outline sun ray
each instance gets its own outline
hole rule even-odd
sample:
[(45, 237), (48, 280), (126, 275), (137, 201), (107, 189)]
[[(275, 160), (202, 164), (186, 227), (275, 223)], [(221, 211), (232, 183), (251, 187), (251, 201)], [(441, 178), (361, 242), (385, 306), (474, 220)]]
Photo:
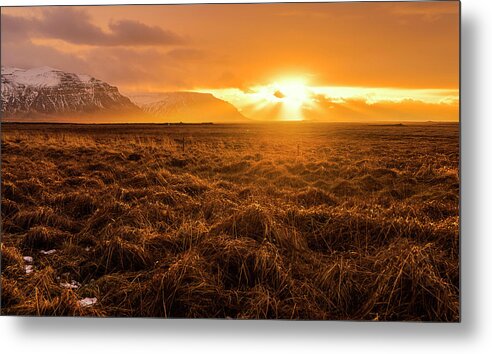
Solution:
[(265, 101), (272, 103), (280, 104), (281, 108), (278, 115), (277, 120), (292, 121), (299, 121), (304, 119), (303, 114), (303, 108), (311, 104), (312, 104), (311, 93), (305, 79), (300, 77), (293, 78), (285, 78), (268, 85), (256, 87), (254, 89), (258, 96)]

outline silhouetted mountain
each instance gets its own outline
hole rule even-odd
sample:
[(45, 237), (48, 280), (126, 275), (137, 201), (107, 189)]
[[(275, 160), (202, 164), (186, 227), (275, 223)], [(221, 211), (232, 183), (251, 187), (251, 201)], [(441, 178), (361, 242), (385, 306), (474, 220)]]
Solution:
[(140, 105), (143, 111), (163, 122), (172, 122), (195, 123), (209, 122), (218, 123), (237, 123), (246, 122), (249, 120), (239, 112), (235, 106), (208, 93), (186, 92), (170, 92), (160, 94), (156, 97), (158, 101)]

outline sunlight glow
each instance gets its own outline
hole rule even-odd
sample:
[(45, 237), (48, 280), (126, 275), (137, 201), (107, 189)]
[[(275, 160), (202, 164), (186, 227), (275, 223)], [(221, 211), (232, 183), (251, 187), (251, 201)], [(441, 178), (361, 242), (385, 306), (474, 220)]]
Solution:
[[(245, 90), (236, 88), (220, 89), (201, 89), (195, 91), (211, 93), (219, 98), (232, 103), (246, 116), (258, 120), (282, 120), (286, 121), (309, 120), (310, 112), (320, 112), (323, 108), (320, 102), (325, 98), (334, 103), (353, 110), (358, 108), (353, 103), (376, 104), (405, 104), (416, 103), (429, 104), (444, 107), (456, 106), (459, 98), (459, 90), (449, 89), (416, 89), (394, 88), (360, 87), (326, 86), (309, 86), (308, 81), (300, 77), (293, 77), (278, 80), (266, 85), (253, 86)], [(329, 111), (328, 113), (326, 120), (330, 118)]]
[(310, 104), (311, 98), (310, 90), (303, 78), (289, 78), (277, 81), (270, 85), (254, 87), (253, 89), (262, 100), (267, 101), (271, 103), (280, 105), (280, 109), (278, 117), (279, 120), (290, 121), (296, 121), (303, 120), (302, 110), (305, 106)]

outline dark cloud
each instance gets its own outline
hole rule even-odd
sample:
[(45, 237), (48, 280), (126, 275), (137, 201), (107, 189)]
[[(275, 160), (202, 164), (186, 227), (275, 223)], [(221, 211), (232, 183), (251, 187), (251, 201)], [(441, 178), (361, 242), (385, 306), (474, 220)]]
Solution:
[(280, 90), (276, 90), (278, 91), (275, 91), (273, 95), (278, 98), (281, 99), (285, 97), (285, 93), (284, 95)]
[[(22, 41), (6, 43), (2, 41), (1, 62), (3, 66), (12, 66), (26, 69), (34, 67), (49, 66), (71, 72), (90, 74), (91, 72), (87, 61), (76, 55), (69, 53), (65, 53), (51, 47), (43, 45), (38, 45), (34, 44), (29, 41)], [(36, 55), (31, 54), (36, 52)]]
[(39, 35), (43, 37), (60, 39), (75, 44), (88, 44), (99, 45), (107, 42), (107, 34), (100, 28), (91, 23), (90, 17), (86, 12), (80, 11), (70, 8), (59, 8), (56, 7), (43, 10), (43, 18), (39, 19), (32, 19), (31, 25), (31, 29), (34, 34)]
[(68, 7), (56, 7), (45, 9), (41, 18), (25, 18), (2, 14), (2, 39), (10, 40), (14, 37), (31, 35), (46, 38), (63, 40), (69, 43), (81, 45), (110, 46), (157, 46), (181, 44), (185, 40), (171, 31), (167, 31), (157, 26), (149, 26), (141, 22), (129, 20), (121, 20), (108, 23), (109, 31), (105, 31), (91, 22), (91, 18), (88, 13)]
[[(177, 77), (182, 76), (176, 72), (177, 69), (167, 61), (164, 53), (158, 49), (154, 48), (142, 48), (138, 49), (126, 47), (114, 47), (110, 48), (96, 48), (92, 50), (86, 55), (90, 64), (93, 75), (116, 84), (126, 86), (134, 86), (147, 85), (150, 83), (155, 82), (157, 77), (164, 84), (168, 84), (175, 83)], [(127, 61), (122, 58), (132, 58)], [(131, 61), (131, 65), (127, 64)]]
[(28, 37), (28, 32), (27, 30), (30, 24), (30, 21), (24, 18), (2, 14), (1, 17), (1, 43), (13, 42), (22, 40), (26, 40)]
[(146, 25), (140, 22), (128, 20), (120, 20), (109, 24), (109, 28), (112, 30), (111, 34), (107, 36), (108, 43), (115, 43), (115, 45), (159, 45), (179, 44), (183, 43), (183, 39), (177, 35), (170, 31), (166, 31), (159, 27)]

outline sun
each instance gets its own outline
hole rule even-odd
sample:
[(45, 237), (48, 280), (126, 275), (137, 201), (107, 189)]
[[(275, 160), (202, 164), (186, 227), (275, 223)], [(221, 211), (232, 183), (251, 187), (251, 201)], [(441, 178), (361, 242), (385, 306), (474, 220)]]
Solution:
[(288, 78), (283, 78), (270, 84), (255, 88), (259, 97), (264, 103), (279, 105), (280, 108), (277, 119), (287, 121), (299, 121), (304, 119), (302, 110), (312, 104), (312, 93), (305, 79), (301, 77), (292, 77)]
[(309, 100), (309, 91), (307, 86), (303, 79), (286, 79), (272, 84), (273, 95), (277, 101), (280, 101), (290, 105), (301, 105)]
[(270, 82), (249, 86), (247, 90), (239, 89), (205, 89), (197, 90), (197, 92), (212, 93), (217, 97), (233, 104), (242, 110), (247, 111), (250, 116), (255, 117), (257, 113), (264, 120), (291, 121), (302, 121), (309, 112), (318, 108), (316, 101), (318, 87), (310, 85), (307, 76), (284, 76)]

